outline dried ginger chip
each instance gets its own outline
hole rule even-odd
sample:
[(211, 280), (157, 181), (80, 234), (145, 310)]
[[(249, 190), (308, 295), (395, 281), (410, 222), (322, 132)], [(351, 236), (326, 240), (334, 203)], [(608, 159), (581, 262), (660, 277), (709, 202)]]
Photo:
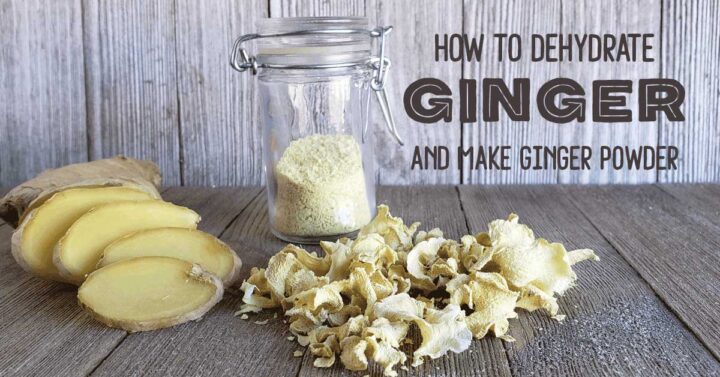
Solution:
[(293, 295), (304, 291), (310, 288), (322, 286), (328, 282), (327, 277), (318, 277), (297, 258), (295, 253), (287, 252), (288, 246), (279, 253), (270, 258), (265, 274), (273, 299), (281, 301)]
[(573, 285), (577, 278), (571, 266), (579, 261), (589, 259), (598, 260), (597, 256), (589, 249), (585, 249), (568, 252), (561, 243), (551, 243), (541, 238), (535, 239), (532, 231), (525, 225), (519, 224), (517, 215), (511, 214), (507, 220), (495, 220), (490, 225), (489, 236), (493, 246), (493, 252), (492, 261), (499, 269), (500, 274), (507, 280), (510, 286), (522, 292), (518, 306), (531, 311), (541, 308), (545, 309), (552, 315), (557, 314), (558, 306), (554, 295), (563, 293)]
[(413, 354), (413, 366), (417, 366), (423, 363), (422, 358), (426, 356), (435, 359), (440, 357), (446, 354), (450, 351), (459, 353), (469, 348), (472, 340), (472, 334), (465, 321), (465, 314), (458, 305), (450, 304), (441, 310), (427, 309), (425, 318), (414, 320), (415, 324), (419, 327), (422, 338), (422, 342), (420, 346)]
[(514, 310), (519, 294), (510, 290), (504, 278), (500, 274), (494, 273), (476, 272), (471, 275), (460, 275), (448, 284), (447, 288), (451, 296), (449, 300), (450, 304), (466, 305), (475, 312), (467, 316), (466, 321), (475, 338), (481, 339), (491, 330), (497, 338), (505, 335), (509, 327), (508, 319), (518, 317)]
[(376, 233), (383, 237), (386, 244), (392, 249), (398, 251), (406, 251), (412, 248), (413, 244), (413, 235), (416, 231), (420, 223), (413, 223), (409, 228), (404, 224), (402, 219), (391, 215), (389, 209), (386, 205), (379, 205), (377, 209), (377, 213), (376, 217), (359, 231), (358, 237), (369, 234)]
[(366, 334), (370, 335), (384, 342), (392, 347), (396, 348), (400, 348), (400, 341), (404, 339), (409, 329), (409, 324), (401, 321), (395, 322), (391, 322), (386, 318), (379, 318), (373, 321), (372, 325), (365, 330)]
[(339, 352), (340, 348), (338, 341), (335, 335), (330, 335), (321, 343), (311, 343), (309, 347), (311, 354), (317, 357), (312, 364), (316, 367), (323, 368), (329, 368), (335, 363), (335, 355)]
[(385, 318), (391, 321), (410, 321), (422, 318), (425, 307), (425, 304), (411, 297), (406, 293), (402, 293), (396, 295), (390, 296), (376, 303), (373, 307), (373, 314), (375, 318)]
[(407, 270), (411, 276), (420, 281), (428, 282), (427, 283), (431, 290), (435, 288), (433, 280), (427, 273), (429, 267), (438, 257), (438, 252), (445, 240), (444, 238), (432, 238), (421, 242), (414, 246), (407, 255)]
[(443, 238), (444, 234), (439, 228), (433, 228), (432, 230), (428, 231), (424, 231), (422, 230), (417, 232), (414, 239), (414, 244), (417, 245), (417, 244), (430, 238)]
[(344, 339), (340, 344), (342, 351), (340, 358), (345, 368), (354, 371), (367, 370), (368, 364), (368, 360), (365, 354), (368, 344), (365, 340), (358, 336), (351, 336)]
[(372, 337), (367, 337), (366, 340), (368, 344), (368, 350), (374, 362), (378, 363), (384, 367), (384, 375), (390, 377), (394, 377), (398, 375), (394, 368), (398, 364), (402, 365), (406, 362), (407, 356), (401, 351), (391, 346), (383, 341), (379, 341)]

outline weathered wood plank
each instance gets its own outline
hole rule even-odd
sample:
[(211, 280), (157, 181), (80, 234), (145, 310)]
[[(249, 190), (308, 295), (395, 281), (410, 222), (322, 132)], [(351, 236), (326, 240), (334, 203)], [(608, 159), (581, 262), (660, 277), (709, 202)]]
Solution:
[(146, 1), (137, 0), (120, 2), (101, 0), (83, 0), (83, 14), (86, 76), (88, 125), (91, 159), (123, 154), (136, 158), (151, 159), (160, 165), (166, 185), (181, 185), (178, 108), (176, 70), (175, 27), (174, 19), (175, 9), (174, 0)]
[(717, 315), (717, 304), (720, 300), (720, 254), (716, 253), (720, 246), (720, 224), (713, 223), (676, 199), (654, 186), (623, 186), (612, 188), (607, 187), (565, 188), (573, 201), (600, 232), (650, 285), (658, 295), (713, 353), (716, 357), (720, 357), (720, 320)]
[(694, 184), (690, 185), (682, 184), (657, 184), (659, 188), (668, 193), (678, 200), (690, 206), (694, 211), (698, 211), (704, 215), (711, 221), (720, 222), (720, 185), (716, 184)]
[(0, 185), (14, 185), (28, 179), (46, 169), (87, 160), (86, 124), (81, 5), (79, 0), (44, 1), (2, 0), (0, 6), (0, 90)]
[[(129, 375), (196, 375), (235, 376), (239, 374), (251, 376), (295, 376), (301, 359), (293, 358), (292, 353), (296, 347), (286, 339), (288, 334), (287, 326), (278, 319), (271, 319), (267, 325), (257, 325), (249, 321), (243, 321), (233, 315), (240, 305), (240, 297), (228, 294), (205, 318), (198, 322), (185, 324), (178, 327), (148, 333), (132, 334), (97, 368), (93, 375), (115, 375), (119, 369)], [(229, 190), (223, 195), (205, 195), (202, 189), (197, 194), (206, 196), (202, 199), (192, 199), (198, 202), (207, 201), (212, 203), (205, 206), (200, 213), (207, 218), (220, 215), (224, 204), (230, 203), (247, 204), (228, 228), (223, 231), (221, 238), (237, 251), (243, 261), (242, 276), (247, 277), (251, 266), (267, 265), (267, 259), (284, 245), (269, 233), (267, 221), (266, 197), (255, 189), (240, 191)], [(252, 320), (271, 318), (273, 314), (265, 313)], [(273, 355), (272, 363), (267, 360), (263, 355)]]
[[(379, 202), (388, 204), (393, 215), (402, 217), (407, 223), (419, 220), (423, 220), (422, 229), (431, 229), (437, 226), (444, 231), (446, 237), (457, 238), (469, 232), (462, 214), (463, 210), (455, 188), (451, 186), (442, 186), (426, 187), (416, 186), (414, 187), (380, 187), (378, 194)], [(434, 360), (427, 360), (422, 366), (405, 371), (398, 369), (399, 376), (511, 376), (502, 342), (498, 339), (489, 337), (481, 340), (474, 340), (469, 350), (459, 354), (454, 354)], [(306, 352), (299, 376), (340, 376), (348, 374), (339, 361), (331, 369), (320, 369), (312, 367), (313, 357)], [(373, 364), (369, 371), (372, 376), (382, 376), (382, 368)], [(415, 347), (420, 344), (421, 339), (418, 333), (414, 331), (413, 336)], [(411, 354), (413, 346), (407, 346), (403, 349)]]
[(683, 109), (686, 121), (682, 122), (669, 122), (661, 117), (659, 139), (660, 144), (677, 145), (680, 154), (678, 170), (660, 172), (658, 178), (659, 182), (720, 182), (720, 146), (717, 142), (720, 137), (720, 106), (718, 106), (718, 94), (720, 90), (720, 65), (717, 61), (720, 57), (720, 22), (720, 4), (716, 1), (695, 0), (691, 1), (679, 1), (663, 0), (662, 59), (662, 76), (677, 80), (683, 84), (686, 90), (685, 102)]
[(509, 361), (514, 375), (642, 375), (651, 372), (660, 375), (708, 375), (720, 372), (720, 364), (654, 293), (652, 289), (576, 208), (564, 192), (556, 186), (502, 187), (460, 187), (462, 204), (472, 231), (486, 230), (489, 222), (497, 218), (505, 218), (511, 211), (519, 214), (521, 222), (529, 225), (538, 236), (562, 243), (570, 250), (577, 248), (593, 248), (602, 260), (598, 262), (584, 262), (574, 267), (579, 279), (576, 286), (559, 299), (561, 313), (568, 315), (565, 321), (557, 322), (541, 312), (528, 313), (520, 310), (520, 319), (511, 321), (510, 334), (518, 340), (508, 346)]
[[(653, 54), (654, 62), (568, 62), (560, 63), (560, 76), (576, 80), (585, 88), (587, 95), (592, 96), (592, 80), (611, 79), (633, 80), (636, 86), (638, 78), (656, 78), (660, 75), (661, 11), (661, 0), (646, 0), (629, 2), (620, 0), (602, 1), (564, 1), (562, 8), (562, 33), (655, 33)], [(563, 145), (592, 145), (594, 157), (591, 170), (573, 171), (569, 170), (559, 171), (559, 182), (564, 183), (637, 183), (656, 182), (656, 170), (619, 170), (607, 169), (601, 170), (597, 159), (602, 145), (635, 147), (644, 145), (655, 146), (658, 141), (658, 122), (638, 122), (638, 88), (633, 88), (634, 94), (627, 96), (627, 108), (633, 110), (633, 121), (626, 123), (592, 123), (593, 111), (589, 101), (586, 110), (586, 120), (583, 124), (574, 122), (559, 126), (559, 142)]]
[(235, 38), (242, 34), (256, 32), (256, 20), (267, 16), (267, 2), (259, 0), (245, 1), (221, 0), (203, 1), (177, 0), (176, 32), (180, 118), (182, 133), (182, 166), (185, 185), (258, 185), (264, 183), (262, 156), (262, 132), (257, 111), (257, 91), (255, 87), (256, 77), (249, 73), (239, 73), (230, 68), (228, 62), (230, 48)]
[(369, 16), (366, 10), (366, 0), (337, 0), (333, 1), (321, 0), (269, 0), (271, 17), (306, 17), (329, 16), (359, 16), (364, 17)]
[[(561, 23), (561, 0), (545, 1), (536, 0), (530, 1), (514, 0), (512, 1), (493, 1), (487, 2), (465, 1), (464, 12), (464, 33), (479, 38), (480, 34), (485, 34), (485, 54), (480, 62), (474, 61), (463, 63), (464, 67), (463, 77), (468, 79), (501, 78), (512, 88), (512, 80), (519, 78), (530, 78), (535, 85), (559, 76), (559, 67), (558, 63), (530, 62), (530, 48), (529, 39), (531, 33), (556, 33)], [(487, 151), (489, 147), (507, 145), (512, 147), (510, 154), (510, 170), (472, 169), (474, 163), (468, 159), (463, 165), (463, 183), (482, 184), (553, 183), (557, 181), (557, 172), (552, 170), (530, 170), (524, 171), (520, 169), (519, 148), (523, 145), (556, 145), (558, 141), (558, 125), (546, 121), (541, 118), (536, 106), (531, 105), (531, 122), (513, 122), (501, 109), (499, 122), (482, 122), (482, 113), (478, 113), (478, 123), (463, 124), (463, 146), (466, 150), (473, 146), (476, 157), (481, 146)], [(498, 45), (493, 33), (518, 33), (523, 39), (522, 53), (523, 58), (517, 62), (510, 62), (506, 57), (502, 63), (497, 60)], [(478, 95), (477, 104), (483, 104), (482, 97)], [(454, 32), (459, 32), (459, 25), (453, 25)], [(505, 49), (508, 44), (506, 39), (504, 45)]]

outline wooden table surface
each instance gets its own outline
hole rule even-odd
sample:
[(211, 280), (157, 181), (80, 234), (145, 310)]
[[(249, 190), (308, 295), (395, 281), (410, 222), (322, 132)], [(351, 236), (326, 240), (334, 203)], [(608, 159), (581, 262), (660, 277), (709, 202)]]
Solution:
[[(511, 320), (510, 334), (518, 340), (511, 344), (491, 337), (474, 341), (468, 351), (436, 359), (408, 372), (399, 370), (401, 376), (543, 376), (646, 375), (701, 376), (720, 375), (720, 185), (667, 186), (651, 185), (647, 186), (489, 186), (379, 187), (379, 201), (390, 205), (393, 213), (407, 220), (423, 221), (424, 227), (441, 227), (450, 238), (485, 229), (489, 221), (515, 211), (541, 237), (565, 243), (568, 249), (590, 247), (598, 253), (602, 261), (577, 264), (578, 284), (560, 299), (561, 312), (568, 318), (560, 324), (542, 313), (520, 312), (519, 319)], [(309, 352), (298, 358), (291, 356), (300, 346), (288, 340), (288, 326), (268, 313), (242, 320), (232, 314), (240, 307), (240, 297), (230, 294), (201, 321), (153, 332), (132, 334), (98, 325), (78, 308), (75, 288), (34, 278), (17, 267), (10, 253), (11, 227), (3, 223), (0, 228), (0, 316), (0, 376), (42, 375), (47, 376), (344, 376), (382, 375), (377, 365), (366, 372), (348, 372), (338, 365), (330, 369), (315, 369)], [(203, 217), (200, 228), (219, 237), (237, 250), (243, 261), (243, 277), (252, 266), (266, 265), (267, 259), (285, 244), (269, 234), (265, 193), (259, 188), (166, 188), (164, 199), (196, 209)], [(253, 324), (253, 320), (270, 318), (267, 325)]]

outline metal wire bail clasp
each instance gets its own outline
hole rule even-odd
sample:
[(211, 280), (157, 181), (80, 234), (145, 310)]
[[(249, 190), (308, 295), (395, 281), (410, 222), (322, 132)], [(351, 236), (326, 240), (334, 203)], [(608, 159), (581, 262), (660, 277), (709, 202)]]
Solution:
[[(389, 103), (387, 93), (385, 89), (385, 85), (387, 74), (391, 64), (390, 60), (385, 57), (385, 38), (392, 30), (392, 26), (386, 27), (379, 27), (371, 31), (370, 36), (380, 38), (379, 45), (379, 56), (373, 59), (371, 63), (375, 72), (374, 76), (371, 80), (370, 85), (375, 94), (386, 122), (386, 127), (391, 134), (402, 147), (404, 143), (399, 135)], [(363, 132), (363, 139), (365, 136), (365, 132)]]
[(254, 56), (250, 57), (244, 47), (242, 47), (242, 43), (254, 39), (259, 38), (260, 34), (247, 34), (238, 38), (235, 42), (231, 53), (230, 64), (234, 69), (240, 72), (243, 72), (250, 68), (254, 76), (256, 73), (257, 75), (258, 67)]

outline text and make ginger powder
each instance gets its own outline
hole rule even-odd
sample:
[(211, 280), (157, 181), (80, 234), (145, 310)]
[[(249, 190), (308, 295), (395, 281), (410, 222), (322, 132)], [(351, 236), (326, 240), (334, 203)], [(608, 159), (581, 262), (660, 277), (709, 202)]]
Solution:
[(277, 191), (275, 205), (274, 228), (283, 234), (302, 237), (338, 235), (355, 231), (369, 222), (371, 217), (370, 208), (368, 201), (360, 147), (351, 135), (312, 135), (291, 142), (282, 155), (275, 168)]

